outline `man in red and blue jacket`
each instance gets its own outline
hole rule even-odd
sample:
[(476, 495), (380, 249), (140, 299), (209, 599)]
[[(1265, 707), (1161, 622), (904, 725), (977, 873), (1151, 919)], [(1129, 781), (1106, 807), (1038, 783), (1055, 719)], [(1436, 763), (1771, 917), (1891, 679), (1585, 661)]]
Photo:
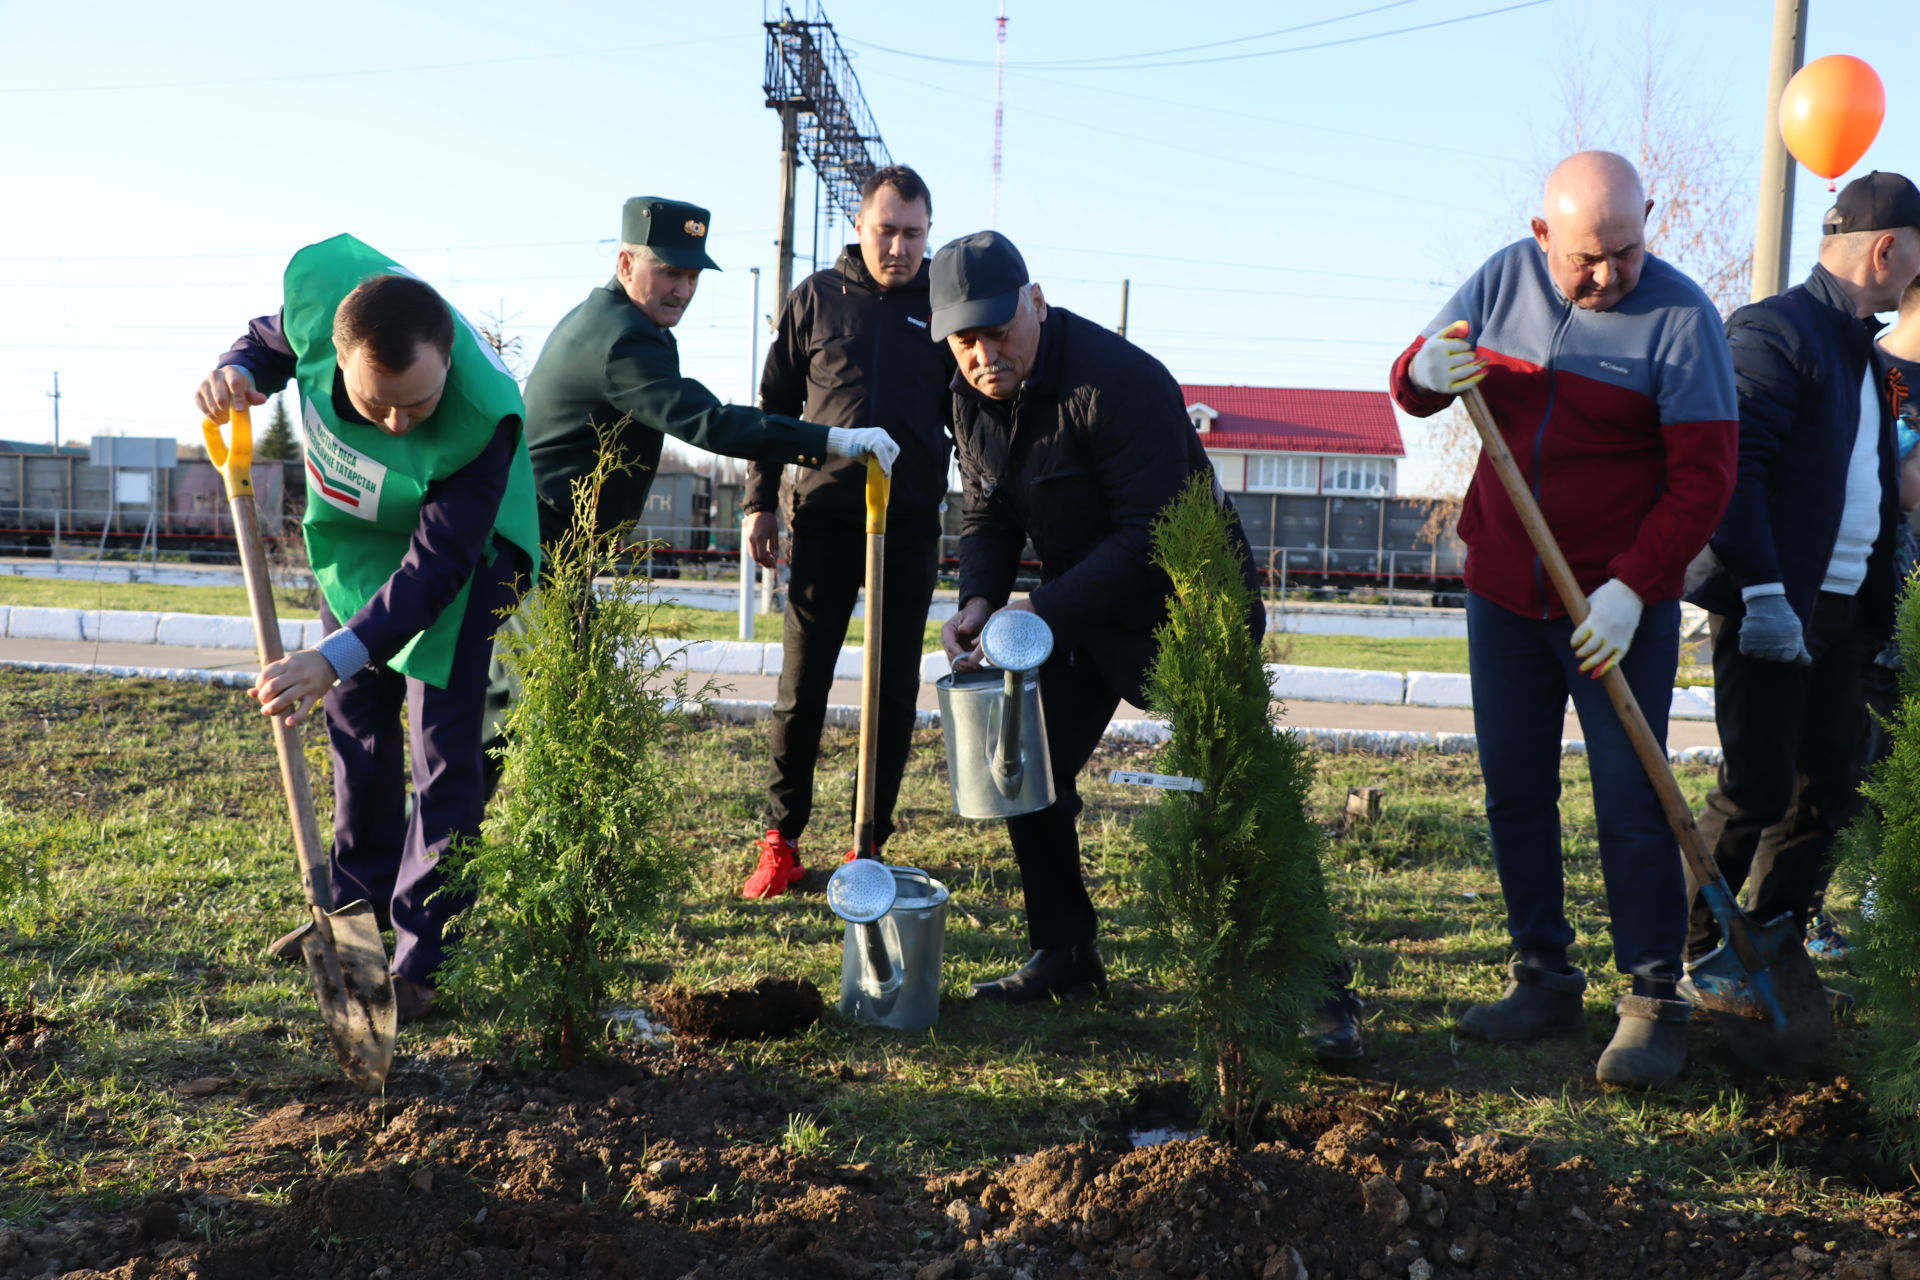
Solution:
[(1634, 167), (1611, 152), (1582, 152), (1563, 161), (1549, 178), (1533, 234), (1493, 255), (1462, 287), (1392, 367), (1392, 394), (1408, 413), (1429, 417), (1477, 383), (1589, 602), (1590, 618), (1574, 628), (1488, 458), (1481, 458), (1458, 524), (1465, 544), (1472, 695), (1492, 841), (1516, 954), (1504, 998), (1468, 1009), (1459, 1023), (1465, 1033), (1501, 1043), (1581, 1030), (1585, 974), (1568, 959), (1574, 932), (1565, 915), (1558, 794), (1562, 709), (1571, 694), (1586, 740), (1617, 966), (1634, 984), (1618, 1005), (1619, 1025), (1596, 1070), (1607, 1083), (1649, 1087), (1670, 1081), (1684, 1065), (1688, 1004), (1676, 996), (1688, 913), (1683, 871), (1664, 812), (1597, 677), (1618, 664), (1663, 746), (1678, 652), (1678, 606), (1686, 565), (1712, 535), (1734, 486), (1737, 400), (1728, 345), (1712, 303), (1693, 281), (1644, 249), (1648, 201)]

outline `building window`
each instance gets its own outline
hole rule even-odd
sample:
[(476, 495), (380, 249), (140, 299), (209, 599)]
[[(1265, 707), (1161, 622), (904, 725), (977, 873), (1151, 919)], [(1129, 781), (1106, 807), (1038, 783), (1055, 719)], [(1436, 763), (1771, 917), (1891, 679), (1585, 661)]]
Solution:
[(1393, 483), (1393, 465), (1391, 460), (1367, 458), (1329, 458), (1325, 479), (1325, 490), (1330, 493), (1370, 495), (1378, 491), (1382, 496), (1391, 494)]
[(1319, 458), (1308, 455), (1255, 454), (1248, 457), (1247, 486), (1250, 491), (1316, 493), (1319, 487)]

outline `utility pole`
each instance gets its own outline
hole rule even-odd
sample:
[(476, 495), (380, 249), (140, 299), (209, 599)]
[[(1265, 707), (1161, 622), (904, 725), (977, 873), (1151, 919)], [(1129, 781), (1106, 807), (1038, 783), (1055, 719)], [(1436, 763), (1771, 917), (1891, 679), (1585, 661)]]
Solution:
[[(738, 640), (750, 642), (753, 638), (752, 586), (756, 567), (749, 548), (744, 513), (736, 508), (735, 516), (738, 523), (739, 547)], [(757, 342), (758, 336), (760, 268), (756, 266), (749, 269), (752, 280), (752, 296), (749, 327), (750, 339), (750, 375), (747, 403), (757, 403), (756, 389), (758, 374)]]
[(1007, 23), (1005, 0), (1001, 0), (999, 15), (996, 24), (996, 79), (991, 182), (992, 193), (990, 227), (999, 228), (999, 204), (1002, 169), (1002, 150), (1004, 103), (1004, 63)]
[(793, 2), (781, 0), (778, 19), (763, 22), (768, 36), (763, 81), (767, 106), (780, 112), (782, 131), (779, 238), (777, 242), (776, 307), (785, 299), (793, 285), (793, 228), (797, 164), (804, 155), (830, 202), (850, 221), (858, 212), (860, 187), (868, 176), (891, 161), (849, 60), (818, 0), (805, 0), (802, 17), (795, 17)]
[(798, 143), (798, 106), (789, 102), (780, 104), (782, 136), (780, 163), (779, 199), (780, 210), (777, 226), (776, 253), (776, 295), (783, 300), (792, 287)]
[(1809, 0), (1775, 0), (1770, 67), (1751, 289), (1752, 302), (1773, 296), (1787, 289), (1791, 250), (1795, 170), (1779, 128), (1779, 105), (1788, 81), (1802, 67)]
[(1123, 278), (1120, 303), (1119, 322), (1117, 329), (1118, 335), (1124, 338), (1127, 332), (1130, 288), (1130, 278)]
[(71, 503), (71, 473), (60, 453), (60, 425), (59, 404), (61, 396), (58, 371), (53, 372), (53, 390), (48, 393), (53, 402), (53, 453), (56, 466), (60, 469), (62, 478), (61, 497), (55, 506), (52, 554), (56, 569), (60, 567), (61, 551), (61, 530), (62, 508)]

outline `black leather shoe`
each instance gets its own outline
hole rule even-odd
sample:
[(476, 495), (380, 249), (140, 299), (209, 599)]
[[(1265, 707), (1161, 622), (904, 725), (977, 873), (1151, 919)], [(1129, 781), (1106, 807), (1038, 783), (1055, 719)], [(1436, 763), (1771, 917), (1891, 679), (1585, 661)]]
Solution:
[(1310, 1042), (1310, 1048), (1315, 1057), (1326, 1063), (1352, 1063), (1366, 1055), (1361, 1034), (1360, 1017), (1365, 1005), (1348, 988), (1340, 987), (1317, 1008), (1315, 1030)]
[(997, 980), (973, 984), (972, 998), (1011, 1004), (1024, 1004), (1052, 998), (1062, 998), (1090, 992), (1104, 998), (1108, 994), (1109, 986), (1103, 961), (1096, 943), (1090, 942), (1073, 946), (1038, 950), (1015, 972)]

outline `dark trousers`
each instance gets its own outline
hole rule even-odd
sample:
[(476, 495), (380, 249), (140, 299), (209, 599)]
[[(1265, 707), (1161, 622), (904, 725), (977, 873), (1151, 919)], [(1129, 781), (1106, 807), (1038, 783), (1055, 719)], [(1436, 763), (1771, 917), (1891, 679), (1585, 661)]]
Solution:
[(1060, 948), (1092, 941), (1097, 931), (1097, 918), (1083, 879), (1076, 819), (1083, 807), (1075, 780), (1095, 750), (1123, 695), (1103, 677), (1083, 649), (1056, 651), (1040, 670), (1044, 722), (1056, 799), (1047, 809), (1007, 819), (1007, 829), (1022, 876), (1030, 945), (1036, 949)]
[[(1866, 710), (1861, 678), (1870, 643), (1856, 597), (1821, 592), (1805, 629), (1805, 642), (1814, 662), (1809, 667), (1754, 659), (1739, 653), (1737, 620), (1718, 627), (1714, 635), (1715, 708), (1723, 755), (1717, 788), (1708, 796), (1697, 825), (1720, 871), (1736, 895), (1747, 885), (1746, 909), (1763, 922), (1791, 911), (1804, 928), (1820, 888), (1836, 834), (1857, 811)], [(1720, 932), (1705, 904), (1696, 894), (1689, 915), (1688, 956), (1696, 959), (1718, 944)]]
[[(1565, 915), (1560, 813), (1560, 746), (1565, 700), (1572, 696), (1586, 744), (1616, 964), (1621, 972), (1657, 981), (1677, 981), (1686, 926), (1686, 889), (1678, 849), (1660, 802), (1600, 681), (1581, 673), (1569, 641), (1574, 628), (1566, 617), (1546, 622), (1517, 615), (1477, 595), (1468, 594), (1469, 654), (1474, 715), (1493, 849), (1515, 950), (1523, 961), (1554, 969), (1565, 967), (1574, 932)], [(1678, 650), (1678, 602), (1648, 605), (1621, 668), (1655, 736), (1664, 749)]]
[[(515, 602), (515, 558), (502, 553), (475, 573), (445, 690), (371, 664), (329, 692), (325, 704), (334, 775), (335, 811), (332, 874), (336, 903), (368, 899), (382, 924), (396, 933), (392, 972), (428, 985), (445, 957), (448, 920), (471, 902), (471, 895), (434, 897), (444, 881), (438, 862), (452, 841), (478, 838), (484, 804), (481, 737), (492, 635), (499, 625), (499, 611)], [(408, 815), (406, 749), (411, 751), (414, 803)], [(323, 608), (323, 620), (330, 631), (339, 624)]]
[[(790, 577), (784, 625), (784, 659), (771, 723), (770, 826), (797, 842), (813, 814), (815, 768), (834, 670), (865, 575), (866, 535), (859, 529), (801, 527), (793, 529), (790, 548)], [(894, 829), (892, 815), (911, 745), (917, 706), (924, 631), (937, 571), (938, 536), (889, 535), (885, 545), (877, 745), (878, 763), (875, 790), (875, 840), (881, 846)], [(851, 848), (852, 813), (845, 827)]]

